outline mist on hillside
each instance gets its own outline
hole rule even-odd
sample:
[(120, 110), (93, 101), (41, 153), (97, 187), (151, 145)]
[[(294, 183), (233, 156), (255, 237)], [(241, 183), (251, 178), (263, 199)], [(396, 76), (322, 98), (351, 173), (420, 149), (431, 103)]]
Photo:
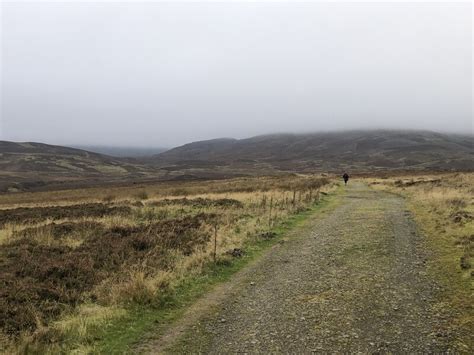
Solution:
[(472, 134), (472, 35), (471, 4), (467, 3), (231, 3), (135, 3), (49, 2), (27, 3), (2, 2), (2, 99), (0, 140), (39, 141), (53, 144), (91, 146), (173, 147), (188, 142), (221, 137), (243, 138), (274, 132), (299, 132), (377, 128), (418, 129)]

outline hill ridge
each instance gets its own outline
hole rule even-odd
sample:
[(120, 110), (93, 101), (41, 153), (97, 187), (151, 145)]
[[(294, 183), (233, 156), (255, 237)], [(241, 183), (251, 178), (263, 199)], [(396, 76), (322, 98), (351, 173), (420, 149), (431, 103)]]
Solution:
[(29, 190), (33, 190), (54, 184), (63, 187), (74, 186), (78, 183), (82, 185), (113, 180), (118, 181), (124, 179), (138, 179), (146, 177), (150, 174), (155, 174), (158, 170), (152, 167), (131, 159), (122, 159), (75, 148), (36, 142), (22, 142), (0, 141), (0, 192), (11, 192)]
[(154, 156), (152, 160), (158, 166), (190, 164), (190, 162), (219, 162), (234, 163), (240, 161), (267, 163), (279, 170), (291, 170), (291, 162), (296, 170), (314, 169), (318, 163), (323, 170), (331, 170), (331, 166), (338, 169), (351, 167), (403, 169), (409, 168), (446, 170), (455, 169), (473, 169), (474, 152), (471, 135), (466, 135), (434, 132), (425, 130), (378, 130), (356, 130), (304, 133), (282, 133), (262, 135), (242, 139), (208, 140), (189, 143)]

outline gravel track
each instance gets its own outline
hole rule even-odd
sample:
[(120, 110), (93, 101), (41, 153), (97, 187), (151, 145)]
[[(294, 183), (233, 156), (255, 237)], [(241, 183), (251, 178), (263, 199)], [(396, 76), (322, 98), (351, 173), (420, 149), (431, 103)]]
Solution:
[(439, 288), (426, 274), (425, 261), (429, 256), (423, 250), (421, 237), (417, 234), (415, 225), (405, 208), (403, 199), (395, 195), (371, 190), (361, 183), (351, 183), (346, 189), (341, 202), (331, 213), (316, 216), (304, 230), (281, 245), (272, 249), (255, 263), (246, 268), (228, 283), (217, 288), (191, 308), (184, 317), (163, 336), (147, 344), (139, 350), (151, 353), (170, 352), (222, 354), (235, 353), (406, 353), (450, 353), (450, 338), (442, 329), (448, 315), (432, 308)]

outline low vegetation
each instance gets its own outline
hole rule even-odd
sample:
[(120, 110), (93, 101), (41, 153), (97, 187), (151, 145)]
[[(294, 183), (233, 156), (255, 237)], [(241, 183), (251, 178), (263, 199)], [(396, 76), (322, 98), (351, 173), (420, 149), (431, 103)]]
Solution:
[(159, 309), (166, 308), (175, 290), (187, 280), (205, 275), (211, 265), (226, 265), (246, 255), (246, 246), (255, 241), (275, 238), (273, 230), (293, 216), (307, 210), (321, 199), (321, 195), (333, 187), (326, 178), (315, 176), (285, 176), (283, 177), (251, 178), (194, 183), (164, 184), (110, 188), (98, 194), (96, 189), (61, 191), (48, 194), (39, 192), (6, 196), (0, 196), (0, 294), (0, 345), (8, 352), (43, 351), (58, 352), (65, 351), (94, 352), (99, 328), (101, 332), (128, 317), (138, 309)]
[(41, 207), (23, 208), (21, 207), (13, 209), (0, 210), (0, 226), (3, 226), (7, 223), (13, 223), (17, 222), (29, 224), (40, 222), (46, 220), (56, 220), (68, 218), (91, 217), (102, 217), (106, 215), (120, 215), (130, 212), (130, 207), (126, 206), (111, 206), (100, 203), (91, 203), (87, 204), (82, 204), (66, 206), (57, 206)]
[[(450, 324), (450, 333), (460, 339), (471, 339), (474, 332), (474, 316), (472, 312), (472, 306), (474, 302), (472, 291), (474, 284), (474, 173), (452, 173), (445, 174), (410, 176), (399, 176), (394, 178), (374, 179), (367, 179), (374, 188), (386, 190), (405, 196), (408, 202), (408, 206), (426, 238), (427, 249), (432, 251), (432, 257), (427, 261), (429, 269), (435, 279), (442, 285), (443, 295), (440, 299), (447, 302), (453, 313), (453, 320)], [(474, 344), (458, 344), (462, 349), (472, 349)], [(439, 303), (439, 308), (446, 308), (446, 304)]]

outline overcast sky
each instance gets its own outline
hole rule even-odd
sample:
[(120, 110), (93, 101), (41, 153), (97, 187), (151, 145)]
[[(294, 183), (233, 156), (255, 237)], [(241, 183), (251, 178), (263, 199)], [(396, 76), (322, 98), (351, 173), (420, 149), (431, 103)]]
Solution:
[(409, 128), (471, 133), (473, 129), (472, 97), (472, 11), (470, 3), (351, 3), (118, 3), (2, 2), (2, 43), (1, 140), (38, 141), (59, 144), (85, 144), (153, 146), (173, 146), (192, 141), (220, 137), (246, 137), (264, 133), (363, 128)]

